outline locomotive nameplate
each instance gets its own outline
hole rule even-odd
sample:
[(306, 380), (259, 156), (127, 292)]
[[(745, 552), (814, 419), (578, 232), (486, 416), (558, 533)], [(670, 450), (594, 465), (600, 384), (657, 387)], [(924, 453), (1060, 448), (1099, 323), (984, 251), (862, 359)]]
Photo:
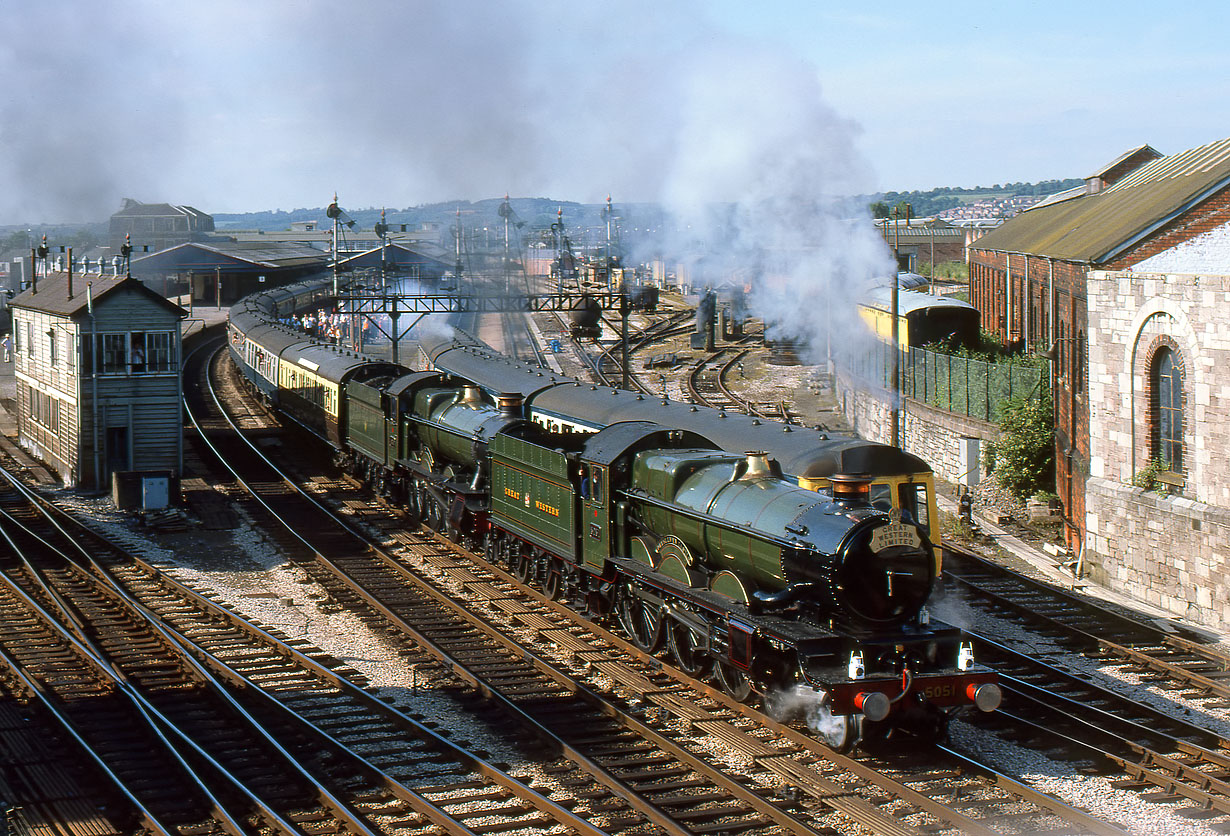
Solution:
[(875, 553), (893, 547), (921, 548), (922, 542), (917, 530), (915, 527), (899, 522), (891, 522), (876, 529), (872, 532), (870, 546)]

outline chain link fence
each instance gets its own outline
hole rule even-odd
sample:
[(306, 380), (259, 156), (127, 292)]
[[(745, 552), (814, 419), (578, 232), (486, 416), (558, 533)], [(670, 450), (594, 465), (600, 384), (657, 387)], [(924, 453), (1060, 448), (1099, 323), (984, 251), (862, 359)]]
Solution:
[[(998, 424), (1002, 417), (1005, 403), (1013, 397), (1037, 401), (1048, 389), (1048, 370), (1046, 364), (1034, 360), (993, 362), (942, 353), (920, 348), (903, 348), (900, 357), (901, 392), (904, 396), (946, 411)], [(863, 358), (850, 370), (859, 377), (892, 393), (893, 354), (891, 345), (880, 344), (874, 352)]]
[(997, 423), (1001, 420), (1005, 403), (1011, 399), (1037, 400), (1047, 391), (1047, 366), (1034, 361), (1018, 362), (990, 362), (917, 348), (907, 350), (903, 391), (909, 397), (947, 411)]

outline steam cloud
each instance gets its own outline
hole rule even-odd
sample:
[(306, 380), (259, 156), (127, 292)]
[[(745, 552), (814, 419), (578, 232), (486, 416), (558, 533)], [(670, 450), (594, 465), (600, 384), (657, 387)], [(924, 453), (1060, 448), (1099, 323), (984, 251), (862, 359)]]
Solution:
[(582, 201), (661, 202), (685, 234), (662, 245), (701, 244), (708, 263), (753, 284), (752, 311), (772, 321), (777, 335), (808, 339), (815, 349), (830, 343), (857, 352), (852, 302), (868, 279), (894, 269), (863, 210), (842, 206), (840, 196), (872, 192), (870, 171), (856, 150), (857, 128), (826, 105), (814, 66), (706, 23), (702, 2), (579, 4), (555, 0), (499, 3), (362, 0), (344, 6), (276, 0), (255, 4), (226, 0), (210, 4), (124, 0), (103, 5), (51, 0), (10, 10), (11, 48), (0, 59), (6, 78), (21, 79), (0, 109), (1, 173), (11, 187), (0, 191), (0, 223), (104, 220), (124, 198), (192, 204), (210, 213), (324, 204), (335, 190), (346, 205), (405, 205), (499, 194), (558, 196)]

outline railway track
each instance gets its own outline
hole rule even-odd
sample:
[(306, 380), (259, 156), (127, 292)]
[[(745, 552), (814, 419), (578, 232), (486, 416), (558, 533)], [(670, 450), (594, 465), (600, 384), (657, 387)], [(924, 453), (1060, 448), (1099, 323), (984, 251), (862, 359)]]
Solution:
[(944, 563), (946, 580), (957, 585), (989, 607), (1015, 615), (1041, 631), (1060, 635), (1065, 643), (1084, 653), (1134, 666), (1144, 674), (1172, 681), (1179, 689), (1215, 701), (1218, 708), (1230, 708), (1230, 656), (1223, 647), (1206, 642), (1197, 632), (1182, 628), (1174, 622), (1150, 622), (1128, 615), (1094, 600), (1010, 572), (995, 563), (969, 553), (948, 550)]
[(724, 410), (730, 410), (760, 416), (760, 412), (750, 403), (736, 396), (724, 383), (723, 378), (726, 373), (747, 355), (750, 349), (733, 347), (722, 348), (705, 356), (689, 369), (686, 380), (687, 391), (692, 399), (698, 403)]
[[(426, 726), (394, 710), (353, 682), (359, 674), (309, 647), (296, 647), (168, 578), (154, 566), (124, 555), (83, 528), (72, 528), (71, 538), (102, 560), (92, 573), (72, 568), (51, 573), (68, 577), (51, 584), (65, 604), (60, 613), (41, 616), (46, 629), (75, 624), (79, 632), (104, 634), (105, 648), (94, 652), (81, 640), (75, 655), (84, 661), (80, 673), (66, 662), (70, 627), (59, 644), (27, 625), (36, 620), (13, 610), (14, 593), (0, 590), (0, 608), (10, 628), (0, 639), (0, 648), (27, 651), (9, 679), (27, 684), (29, 694), (42, 694), (61, 684), (77, 707), (67, 735), (83, 741), (82, 758), (94, 759), (114, 785), (107, 809), (132, 806), (121, 832), (91, 809), (105, 797), (96, 788), (50, 806), (34, 799), (43, 815), (26, 823), (44, 821), (66, 833), (144, 832), (161, 834), (346, 832), (357, 835), (430, 827), (449, 833), (569, 831), (594, 836), (606, 833)], [(211, 693), (229, 690), (228, 705), (248, 722), (227, 724), (207, 702)], [(124, 713), (125, 682), (140, 678), (151, 695)], [(177, 761), (174, 744), (190, 750), (184, 761), (201, 761), (217, 775), (207, 782)], [(67, 784), (41, 767), (37, 773), (46, 783)], [(5, 780), (23, 767), (9, 759), (2, 772)], [(222, 782), (224, 801), (214, 800), (209, 786)], [(120, 586), (103, 586), (99, 573), (116, 576)], [(143, 715), (156, 716), (144, 740)], [(23, 574), (6, 563), (5, 579)], [(160, 758), (159, 742), (171, 747), (170, 756)], [(84, 807), (67, 803), (83, 796), (91, 801)]]
[[(722, 821), (735, 830), (772, 832), (783, 827), (796, 832), (810, 832), (788, 809), (775, 806), (705, 762), (649, 732), (630, 713), (618, 711), (566, 673), (533, 654), (420, 577), (400, 560), (370, 547), (347, 528), (316, 513), (311, 549), (316, 557), (305, 565), (338, 601), (377, 614), (395, 630), (501, 710), (507, 726), (536, 732), (543, 745), (566, 756), (585, 794), (603, 799), (604, 815), (628, 828), (642, 827), (646, 820), (672, 833), (692, 832), (687, 823)], [(283, 491), (271, 491), (263, 500), (279, 517), (303, 522), (310, 511)], [(478, 588), (471, 591), (470, 607), (495, 606), (508, 595)], [(430, 537), (409, 543), (422, 561), (438, 557), (441, 545)], [(260, 495), (265, 476), (257, 472), (251, 489)], [(708, 785), (718, 790), (697, 792)]]
[[(796, 417), (789, 403), (783, 400), (772, 402), (754, 402), (737, 393), (727, 382), (735, 370), (742, 378), (744, 361), (753, 349), (731, 344), (703, 357), (690, 368), (684, 380), (688, 395), (693, 401), (723, 410), (732, 410), (753, 416), (793, 423)], [(744, 344), (760, 337), (744, 337)]]
[[(634, 359), (637, 353), (652, 345), (691, 330), (690, 326), (684, 323), (694, 315), (689, 311), (680, 311), (658, 320), (638, 334), (629, 336), (628, 358), (630, 366), (628, 376), (633, 390), (648, 394), (661, 394), (644, 383), (636, 371)], [(602, 350), (598, 356), (591, 361), (591, 367), (599, 382), (612, 387), (619, 387), (622, 383), (623, 349), (621, 340)], [(608, 322), (617, 334), (620, 328)]]
[[(184, 625), (189, 598), (175, 594), (112, 546), (16, 486), (0, 495), (0, 526), (13, 549), (0, 563), (5, 573), (0, 603), (8, 628), (0, 640), (9, 674), (27, 684), (89, 760), (107, 775), (128, 809), (128, 825), (159, 833), (300, 834), (316, 828), (374, 835), (377, 807), (395, 799), (391, 780), (294, 713), (269, 710), (270, 697), (261, 701), (239, 670), (256, 665), (267, 676), (269, 663), (287, 650), (267, 648), (259, 660), (250, 629), (242, 638), (232, 629), (219, 641), (218, 607), (206, 608), (194, 625)], [(214, 653), (202, 648), (200, 630), (215, 635)], [(127, 577), (127, 585), (114, 579), (113, 572)], [(195, 641), (182, 631), (196, 627)]]
[[(676, 833), (718, 829), (745, 832), (821, 832), (850, 816), (875, 832), (903, 832), (902, 820), (915, 815), (932, 822), (927, 828), (978, 833), (1039, 831), (1076, 826), (1081, 832), (1121, 832), (1007, 779), (953, 760), (939, 769), (925, 754), (910, 772), (915, 786), (831, 753), (808, 735), (778, 724), (686, 677), (525, 588), (495, 566), (479, 565), (447, 543), (393, 528), (383, 538), (400, 544), (397, 553), (330, 569), (321, 579), (339, 600), (380, 612), (380, 617), (511, 716), (503, 722), (538, 731), (546, 746), (563, 753), (616, 803), (630, 806), (620, 821), (643, 819)], [(318, 478), (313, 490), (343, 503), (370, 524), (388, 525), (391, 515), (373, 502), (366, 507), (351, 488)], [(941, 801), (955, 781), (963, 785), (964, 811)], [(747, 763), (737, 780), (730, 781), (728, 758)], [(529, 647), (545, 642), (555, 646), (558, 662)], [(437, 600), (434, 611), (421, 596)]]
[[(978, 658), (998, 670), (1006, 699), (995, 717), (979, 718), (976, 724), (1073, 762), (1075, 768), (1122, 774), (1114, 786), (1138, 791), (1151, 800), (1182, 802), (1189, 817), (1227, 819), (1220, 825), (1230, 828), (1230, 740), (1188, 710), (1167, 703), (1166, 693), (1214, 710), (1227, 708), (1230, 653), (1168, 623), (1149, 623), (1071, 593), (1016, 575), (977, 556), (949, 551), (945, 561), (945, 582), (980, 609), (1027, 625), (1027, 648), (1019, 648), (1019, 641), (971, 630)], [(1126, 697), (1114, 690), (1115, 679), (1097, 670), (1100, 666), (1114, 668), (1155, 684), (1164, 693), (1155, 706)], [(1089, 669), (1075, 671), (1067, 660), (1075, 653), (1089, 660)], [(1053, 644), (1054, 653), (1038, 652), (1039, 635)]]

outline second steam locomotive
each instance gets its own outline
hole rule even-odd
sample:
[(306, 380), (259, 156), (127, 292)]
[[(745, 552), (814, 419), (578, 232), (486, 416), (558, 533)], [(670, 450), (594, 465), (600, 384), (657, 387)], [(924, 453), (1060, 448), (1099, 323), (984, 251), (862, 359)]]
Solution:
[[(229, 326), (231, 354), (244, 375), (274, 403), (332, 444), (350, 468), (415, 520), (447, 535), (596, 620), (613, 620), (644, 652), (668, 651), (675, 664), (694, 677), (710, 678), (738, 700), (760, 696), (779, 717), (801, 715), (837, 750), (905, 734), (928, 740), (941, 736), (950, 710), (971, 705), (988, 712), (998, 706), (1001, 696), (994, 672), (976, 665), (959, 629), (930, 619), (926, 606), (938, 570), (927, 528), (901, 509), (884, 510), (869, 501), (870, 475), (830, 472), (821, 491), (799, 486), (765, 453), (725, 450), (697, 431), (637, 418), (569, 432), (530, 420), (522, 391), (495, 397), (474, 382), (442, 371), (416, 371), (321, 344), (276, 322), (296, 305), (320, 303), (310, 287), (263, 292), (233, 307)], [(579, 399), (591, 393), (588, 386), (568, 386)]]

